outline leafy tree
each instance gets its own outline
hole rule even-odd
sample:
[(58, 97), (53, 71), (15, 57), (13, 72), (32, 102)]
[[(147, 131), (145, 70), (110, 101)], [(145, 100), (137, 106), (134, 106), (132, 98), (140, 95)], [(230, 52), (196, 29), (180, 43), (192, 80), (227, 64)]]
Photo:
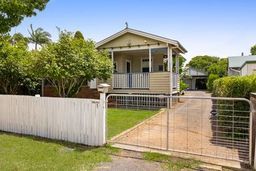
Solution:
[(42, 11), (45, 7), (49, 0), (2, 0), (0, 2), (0, 33), (5, 33), (9, 32), (11, 28), (16, 26), (21, 23), (21, 22), (25, 17), (29, 17), (33, 16), (37, 14), (37, 11)]
[(80, 31), (76, 31), (74, 37), (75, 38), (79, 39), (83, 39), (84, 41), (84, 36), (83, 35)]
[(41, 46), (44, 44), (46, 44), (50, 42), (51, 41), (50, 37), (51, 37), (50, 33), (49, 33), (45, 31), (41, 28), (40, 27), (35, 30), (33, 28), (32, 23), (30, 26), (31, 31), (29, 31), (30, 36), (29, 39), (30, 42), (35, 44), (35, 50), (37, 50), (39, 44)]
[(227, 76), (228, 62), (229, 61), (225, 58), (214, 57), (208, 56), (197, 56), (193, 58), (192, 59), (188, 64), (188, 66), (194, 68), (208, 73), (208, 75), (212, 74), (216, 74), (220, 76), (219, 77)]
[(255, 45), (253, 46), (252, 46), (250, 50), (251, 54), (252, 55), (256, 55), (256, 45)]
[(25, 37), (20, 33), (16, 33), (12, 36), (11, 40), (11, 44), (13, 45), (18, 44), (24, 45), (26, 48), (28, 46), (29, 40), (29, 39)]
[(199, 70), (207, 72), (208, 68), (213, 64), (218, 62), (219, 60), (219, 58), (217, 57), (210, 56), (204, 55), (206, 56), (197, 56), (191, 59), (191, 60), (188, 64), (188, 66)]
[(217, 79), (221, 77), (227, 76), (228, 64), (228, 60), (225, 58), (214, 57), (208, 56), (199, 56), (192, 58), (192, 59), (187, 66), (206, 72), (208, 75), (207, 85), (207, 89), (211, 91), (213, 87), (213, 82)]
[(222, 58), (224, 59), (219, 59), (219, 61), (218, 62), (213, 64), (208, 68), (207, 72), (210, 74), (215, 74), (219, 76), (220, 77), (227, 76), (228, 72), (227, 73), (228, 67), (228, 62), (227, 58)]
[(28, 62), (30, 61), (29, 56), (29, 52), (27, 51), (27, 47), (26, 45), (25, 47), (23, 43), (15, 43), (14, 45), (10, 42), (14, 39), (8, 35), (6, 36), (1, 36), (0, 43), (0, 90), (2, 93), (9, 94), (17, 94), (19, 90), (20, 87), (24, 85), (24, 79), (26, 78), (27, 74), (27, 70)]
[(106, 79), (111, 76), (112, 66), (111, 62), (108, 55), (105, 51), (99, 52), (95, 49), (94, 41), (74, 38), (73, 34), (69, 32), (65, 32), (61, 31), (59, 36), (59, 40), (55, 43), (50, 43), (45, 46), (39, 51), (34, 54), (35, 58), (34, 63), (34, 70), (39, 78), (47, 80), (48, 83), (54, 87), (60, 97), (73, 97), (79, 92), (82, 85), (95, 78)]

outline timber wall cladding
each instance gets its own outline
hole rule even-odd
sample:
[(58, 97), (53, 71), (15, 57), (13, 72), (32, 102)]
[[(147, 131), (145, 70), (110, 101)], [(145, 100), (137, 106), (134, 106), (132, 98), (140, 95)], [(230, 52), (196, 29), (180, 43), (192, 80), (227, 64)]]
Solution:
[(78, 143), (94, 146), (99, 146), (105, 143), (104, 121), (105, 123), (104, 108), (100, 100), (88, 99), (59, 98), (43, 97), (1, 95), (0, 96), (0, 130), (9, 132), (32, 135), (54, 139), (63, 140)]

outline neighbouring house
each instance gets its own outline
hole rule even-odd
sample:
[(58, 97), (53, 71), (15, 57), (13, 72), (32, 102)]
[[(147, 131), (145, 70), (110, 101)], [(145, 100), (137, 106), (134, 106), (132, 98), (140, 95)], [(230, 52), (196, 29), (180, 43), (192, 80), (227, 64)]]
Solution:
[(206, 72), (198, 70), (199, 69), (195, 69), (190, 67), (188, 68), (187, 69), (187, 70), (183, 79), (184, 82), (188, 85), (188, 89), (191, 90), (204, 90), (208, 88), (206, 86), (208, 75)]
[[(177, 40), (171, 39), (133, 29), (127, 27), (119, 32), (108, 37), (95, 44), (98, 50), (108, 50), (114, 67), (112, 77), (107, 80), (97, 80), (91, 81), (90, 86), (92, 89), (101, 83), (106, 82), (111, 85), (109, 91), (110, 93), (149, 94), (175, 94), (179, 93), (179, 54), (188, 52)], [(176, 61), (174, 66), (174, 60)]]
[(256, 74), (256, 55), (253, 55), (249, 56), (236, 56), (228, 57), (228, 75), (230, 76), (239, 75), (243, 76), (247, 75)]

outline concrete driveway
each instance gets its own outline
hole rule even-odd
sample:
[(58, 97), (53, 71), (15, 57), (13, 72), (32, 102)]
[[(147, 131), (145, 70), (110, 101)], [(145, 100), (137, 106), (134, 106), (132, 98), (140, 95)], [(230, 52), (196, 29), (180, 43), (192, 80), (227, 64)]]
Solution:
[[(126, 131), (113, 139), (116, 144), (131, 145), (144, 148), (153, 149), (161, 149), (165, 151), (179, 152), (183, 152), (181, 156), (187, 154), (190, 156), (205, 160), (209, 162), (218, 162), (228, 164), (225, 159), (234, 160), (248, 160), (248, 154), (243, 154), (241, 157), (241, 151), (239, 154), (239, 145), (232, 142), (220, 142), (215, 133), (217, 130), (211, 118), (212, 100), (198, 99), (182, 99), (170, 109), (164, 109), (154, 116), (140, 124)], [(193, 91), (189, 92), (186, 92), (185, 96), (190, 96), (205, 97), (210, 96), (210, 94), (202, 91)], [(249, 145), (246, 142), (245, 145)], [(219, 158), (223, 158), (220, 161)], [(133, 149), (137, 149), (133, 147)]]

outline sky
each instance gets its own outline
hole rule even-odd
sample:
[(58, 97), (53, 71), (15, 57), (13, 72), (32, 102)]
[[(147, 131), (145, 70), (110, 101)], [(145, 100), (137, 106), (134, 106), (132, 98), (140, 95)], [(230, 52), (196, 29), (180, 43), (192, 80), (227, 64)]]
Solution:
[(84, 35), (84, 37), (92, 39), (97, 42), (125, 28), (125, 22), (128, 22), (130, 28), (136, 29), (158, 35), (177, 40), (189, 51), (184, 55), (188, 61), (193, 57), (199, 55), (209, 55), (223, 57), (241, 55), (242, 51), (246, 55), (250, 55), (250, 47), (256, 43), (256, 0), (89, 0), (50, 0), (44, 11), (38, 13), (38, 15), (30, 18), (25, 18), (20, 25), (12, 29), (12, 33), (19, 32), (28, 36), (29, 25), (32, 24), (34, 28), (41, 27), (45, 30), (51, 33), (53, 40), (57, 40), (58, 36), (57, 26), (63, 29), (74, 32), (80, 30)]

